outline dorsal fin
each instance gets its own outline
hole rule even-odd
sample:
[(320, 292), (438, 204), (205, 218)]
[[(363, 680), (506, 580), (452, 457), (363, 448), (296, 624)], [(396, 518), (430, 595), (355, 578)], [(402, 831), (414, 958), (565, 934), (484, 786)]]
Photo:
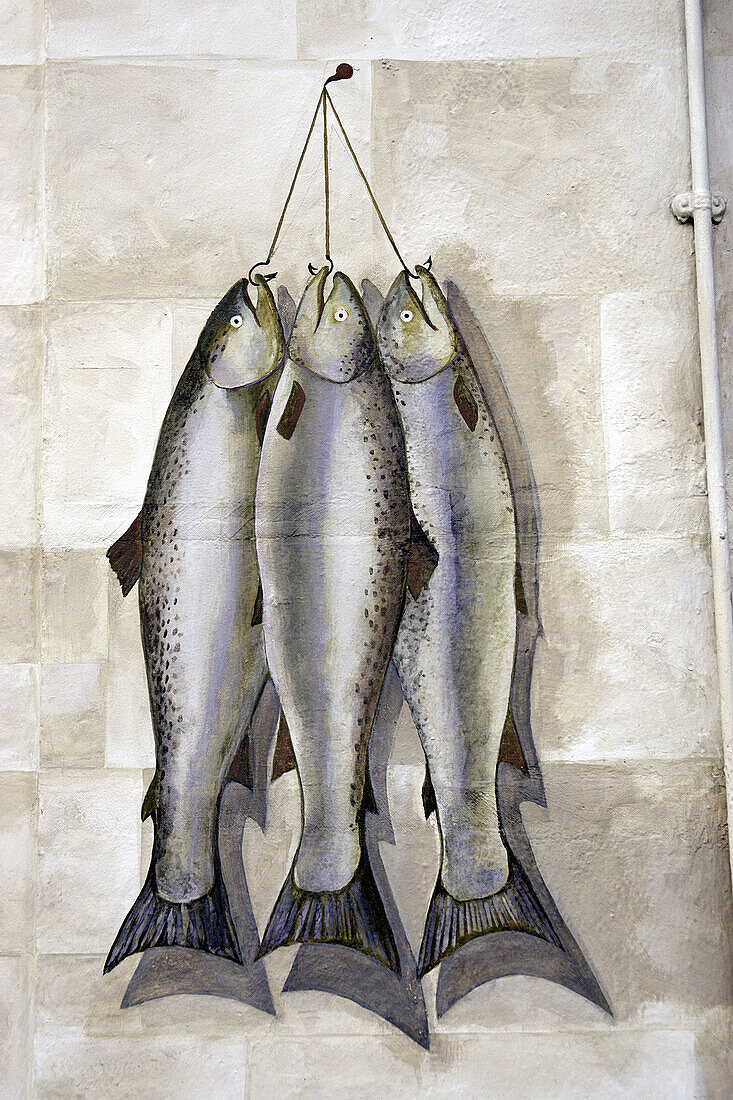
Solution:
[(122, 589), (123, 597), (127, 596), (139, 579), (142, 567), (142, 544), (141, 533), (142, 509), (125, 532), (108, 550), (106, 555)]
[(367, 757), (365, 772), (365, 778), (362, 799), (362, 810), (378, 816), (379, 810), (376, 800), (370, 775), (368, 756)]

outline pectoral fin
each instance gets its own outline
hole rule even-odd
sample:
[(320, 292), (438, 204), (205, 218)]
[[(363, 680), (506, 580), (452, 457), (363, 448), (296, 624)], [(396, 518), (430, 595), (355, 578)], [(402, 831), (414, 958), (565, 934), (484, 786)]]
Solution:
[(475, 430), (478, 419), (478, 407), (475, 399), (462, 375), (459, 374), (456, 380), (453, 391), (453, 395), (455, 403), (463, 419), (471, 432)]
[(277, 425), (277, 431), (285, 440), (291, 440), (306, 401), (305, 392), (298, 382), (294, 381), (284, 410)]
[(264, 439), (265, 431), (272, 403), (272, 395), (267, 388), (260, 398), (255, 411), (255, 423), (257, 435), (260, 445), (262, 445)]
[(106, 555), (122, 589), (123, 597), (127, 596), (139, 579), (142, 567), (142, 544), (141, 533), (142, 509), (125, 533), (109, 548)]
[(407, 571), (407, 582), (408, 588), (413, 598), (417, 599), (424, 586), (428, 582), (438, 563), (439, 555), (427, 538), (413, 512), (411, 519), (411, 540)]

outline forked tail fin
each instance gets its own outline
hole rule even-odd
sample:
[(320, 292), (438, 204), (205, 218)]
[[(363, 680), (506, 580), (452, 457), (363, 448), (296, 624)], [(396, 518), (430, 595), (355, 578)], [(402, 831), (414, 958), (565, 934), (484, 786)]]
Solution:
[(367, 857), (366, 846), (362, 843), (362, 853), (359, 865), (351, 881), (339, 891), (314, 893), (302, 890), (296, 885), (293, 864), (274, 907), (262, 941), (258, 958), (279, 947), (297, 943), (337, 944), (348, 947), (372, 957), (399, 975), (400, 965), (393, 934)]
[(153, 861), (141, 892), (122, 925), (104, 965), (104, 973), (108, 972), (128, 956), (155, 947), (185, 947), (229, 959), (242, 965), (243, 961), (231, 916), (220, 868), (217, 860), (214, 885), (209, 893), (191, 902), (178, 903), (161, 898), (156, 891)]
[(418, 964), (418, 976), (422, 977), (450, 954), (469, 941), (493, 933), (504, 931), (521, 932), (538, 937), (562, 949), (562, 945), (549, 918), (524, 872), (516, 861), (511, 858), (509, 879), (503, 888), (488, 897), (465, 901), (456, 900), (445, 889), (439, 876), (434, 890), (425, 924)]

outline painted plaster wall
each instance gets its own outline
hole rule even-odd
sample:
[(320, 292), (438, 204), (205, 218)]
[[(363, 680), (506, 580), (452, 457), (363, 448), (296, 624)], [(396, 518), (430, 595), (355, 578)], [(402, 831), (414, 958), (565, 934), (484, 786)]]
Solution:
[[(320, 1097), (723, 1097), (732, 1015), (731, 905), (708, 551), (691, 229), (673, 221), (668, 200), (690, 184), (681, 0), (396, 2), (361, 0), (173, 0), (167, 3), (8, 0), (0, 14), (0, 248), (0, 384), (3, 413), (0, 556), (0, 1026), (4, 1030), (1, 1096)], [(520, 976), (485, 986), (437, 1022), (430, 1054), (354, 1005), (316, 994), (277, 995), (277, 1021), (230, 1001), (183, 997), (118, 1011), (133, 959), (103, 979), (103, 959), (147, 869), (151, 836), (137, 812), (154, 761), (134, 601), (123, 601), (103, 554), (139, 508), (161, 416), (208, 310), (227, 287), (264, 253), (320, 82), (343, 59), (359, 71), (333, 94), (406, 256), (460, 282), (496, 351), (533, 457), (542, 513), (541, 616), (533, 698), (535, 736), (547, 783), (548, 809), (527, 806), (524, 818), (542, 871), (616, 1012), (615, 1023), (568, 991)], [(390, 776), (398, 848), (382, 851), (415, 947), (437, 867), (436, 830), (420, 816), (421, 751), (406, 716)], [(335, 147), (334, 259), (357, 281), (366, 275), (385, 290), (397, 270), (342, 149)], [(713, 186), (733, 196), (733, 29), (725, 0), (707, 3)], [(248, 825), (245, 860), (262, 929), (298, 836), (293, 776), (278, 781), (268, 834)], [(281, 278), (296, 296), (320, 250), (320, 176), (312, 160), (277, 257)], [(728, 395), (733, 391), (733, 279), (730, 214), (716, 232), (722, 351)], [(266, 962), (276, 995), (292, 959), (288, 949)]]

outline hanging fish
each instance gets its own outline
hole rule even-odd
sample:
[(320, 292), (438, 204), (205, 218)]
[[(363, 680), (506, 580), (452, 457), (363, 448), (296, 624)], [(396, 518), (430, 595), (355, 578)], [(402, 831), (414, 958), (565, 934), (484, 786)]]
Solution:
[(155, 946), (184, 946), (242, 962), (219, 864), (217, 834), (219, 797), (230, 766), (266, 681), (259, 584), (254, 539), (254, 492), (262, 438), (285, 349), (280, 319), (267, 281), (256, 274), (257, 304), (251, 304), (248, 280), (237, 281), (211, 314), (180, 380), (163, 421), (142, 512), (107, 554), (126, 594), (138, 581), (141, 628), (156, 749), (156, 773), (143, 805), (143, 818), (152, 814), (154, 829), (153, 855), (146, 883), (120, 930), (105, 963), (105, 973), (130, 954)]
[(344, 274), (336, 272), (328, 299), (323, 294), (328, 269), (324, 267), (310, 280), (298, 309), (285, 364), (266, 431), (256, 493), (256, 541), (263, 592), (264, 631), (268, 663), (289, 728), (300, 781), (303, 819), (300, 845), (263, 937), (261, 954), (294, 942), (339, 943), (367, 953), (398, 973), (397, 951), (364, 845), (363, 815), (370, 802), (367, 769), (368, 741), (403, 606), (410, 533), (410, 515), (404, 446), (390, 387), (379, 363), (373, 330), (356, 288)]
[(515, 513), (505, 457), (481, 386), (436, 280), (425, 267), (416, 268), (422, 284), (422, 300), (403, 271), (390, 288), (377, 327), (378, 350), (389, 375), (405, 437), (411, 499), (416, 520), (435, 553), (434, 568), (412, 582), (394, 651), (395, 664), (427, 757), (428, 773), (424, 797), (427, 812), (436, 807), (441, 840), (441, 866), (425, 925), (418, 966), (421, 976), (466, 941), (500, 929), (523, 931), (560, 944), (524, 872), (507, 847), (497, 808), (496, 775), (500, 759), (523, 763), (508, 709), (516, 640), (517, 590)]

